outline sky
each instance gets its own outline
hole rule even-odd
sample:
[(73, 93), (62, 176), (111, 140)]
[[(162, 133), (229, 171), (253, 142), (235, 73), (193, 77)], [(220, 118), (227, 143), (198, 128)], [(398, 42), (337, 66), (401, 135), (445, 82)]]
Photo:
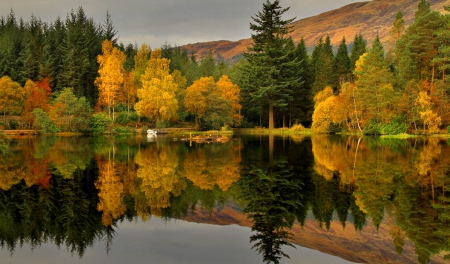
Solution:
[[(266, 0), (0, 0), (0, 16), (6, 17), (12, 9), (17, 18), (23, 17), (24, 21), (28, 21), (32, 14), (45, 22), (54, 21), (58, 16), (64, 19), (71, 10), (76, 10), (81, 6), (89, 18), (94, 18), (95, 22), (101, 23), (105, 22), (106, 10), (110, 14), (115, 28), (118, 32), (119, 42), (126, 44), (148, 44), (152, 48), (156, 48), (166, 43), (179, 46), (192, 43), (220, 40), (229, 40), (234, 41), (249, 38), (252, 32), (249, 28), (249, 23), (253, 22), (251, 17), (260, 12)], [(280, 6), (285, 7), (290, 7), (289, 11), (284, 14), (283, 19), (288, 19), (296, 17), (296, 20), (316, 15), (355, 2), (360, 2), (365, 0), (280, 0)]]

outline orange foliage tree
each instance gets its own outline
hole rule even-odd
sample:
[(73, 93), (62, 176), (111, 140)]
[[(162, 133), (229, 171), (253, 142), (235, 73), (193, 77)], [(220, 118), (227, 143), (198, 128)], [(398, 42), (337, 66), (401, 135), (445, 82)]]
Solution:
[(49, 102), (50, 102), (51, 90), (48, 79), (47, 78), (35, 83), (29, 79), (24, 86), (25, 93), (26, 95), (26, 99), (24, 103), (24, 111), (23, 116), (27, 123), (31, 126), (33, 118), (31, 114), (34, 109), (39, 108), (48, 113), (50, 105)]

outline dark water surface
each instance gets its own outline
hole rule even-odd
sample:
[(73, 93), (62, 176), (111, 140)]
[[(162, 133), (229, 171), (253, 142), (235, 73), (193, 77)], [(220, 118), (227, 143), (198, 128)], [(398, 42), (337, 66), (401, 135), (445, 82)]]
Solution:
[(366, 137), (315, 136), (311, 137), (244, 136), (235, 135), (225, 143), (195, 143), (176, 136), (140, 137), (53, 137), (19, 138), (10, 140), (10, 154), (0, 157), (0, 263), (257, 263), (268, 262), (295, 263), (446, 263), (446, 255), (450, 250), (450, 148), (447, 141), (434, 138), (401, 140)]

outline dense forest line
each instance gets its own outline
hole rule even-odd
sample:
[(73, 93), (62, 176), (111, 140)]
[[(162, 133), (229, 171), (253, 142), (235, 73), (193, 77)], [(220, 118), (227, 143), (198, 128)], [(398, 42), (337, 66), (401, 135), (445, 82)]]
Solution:
[(231, 66), (222, 58), (211, 53), (204, 58), (198, 59), (181, 48), (167, 44), (153, 50), (145, 44), (137, 45), (119, 43), (111, 17), (107, 11), (104, 23), (98, 23), (87, 17), (82, 8), (68, 13), (65, 20), (59, 18), (48, 24), (33, 16), (27, 22), (16, 18), (13, 11), (0, 19), (0, 109), (4, 118), (0, 124), (4, 129), (19, 128), (35, 128), (46, 132), (65, 131), (102, 132), (108, 128), (145, 122), (154, 127), (167, 127), (185, 121), (195, 122), (199, 129), (218, 129), (230, 127), (290, 127), (298, 123), (317, 132), (362, 132), (370, 134), (395, 134), (407, 132), (434, 133), (450, 125), (448, 82), (449, 55), (448, 30), (450, 15), (432, 11), (426, 1), (420, 0), (413, 24), (406, 28), (400, 10), (394, 20), (389, 43), (381, 43), (377, 37), (369, 47), (361, 34), (355, 35), (350, 52), (344, 36), (335, 54), (328, 35), (319, 39), (310, 55), (303, 40), (295, 44), (289, 36), (291, 19), (283, 20), (282, 15), (290, 8), (282, 8), (277, 1), (264, 3), (262, 10), (255, 15), (251, 24), (253, 43), (238, 63)]

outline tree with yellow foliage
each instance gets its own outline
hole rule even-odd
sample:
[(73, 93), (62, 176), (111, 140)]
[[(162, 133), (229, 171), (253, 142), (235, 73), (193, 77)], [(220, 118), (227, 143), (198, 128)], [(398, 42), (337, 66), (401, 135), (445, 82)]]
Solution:
[(420, 117), (423, 122), (424, 128), (426, 128), (427, 127), (429, 132), (433, 133), (438, 131), (441, 124), (441, 119), (438, 115), (438, 114), (433, 111), (432, 106), (431, 99), (429, 95), (428, 95), (426, 91), (421, 91), (419, 94), (418, 98), (416, 99), (416, 103), (420, 108)]
[(315, 104), (315, 110), (312, 117), (313, 122), (312, 125), (312, 130), (316, 132), (320, 132), (324, 133), (329, 132), (329, 127), (332, 121), (331, 114), (331, 106), (333, 102), (335, 96), (333, 94), (333, 90), (329, 85), (322, 91), (318, 92), (314, 98)]
[(116, 168), (114, 160), (114, 146), (111, 152), (111, 149), (107, 158), (101, 159), (97, 159), (97, 163), (99, 167), (99, 177), (95, 183), (95, 187), (99, 190), (99, 201), (97, 208), (102, 214), (102, 221), (103, 225), (107, 226), (111, 225), (113, 220), (121, 216), (125, 212), (126, 208), (125, 204), (123, 203), (124, 191), (124, 187), (119, 175), (116, 172)]
[(113, 47), (112, 42), (106, 39), (102, 44), (102, 55), (97, 56), (97, 60), (99, 64), (99, 71), (98, 69), (99, 76), (95, 80), (95, 85), (98, 85), (99, 93), (98, 106), (106, 106), (108, 110), (108, 114), (111, 118), (111, 109), (112, 111), (112, 117), (114, 121), (114, 112), (118, 94), (124, 80), (123, 76), (125, 71), (123, 65), (126, 59), (126, 55), (116, 47)]
[(176, 94), (178, 87), (173, 78), (169, 73), (169, 68), (170, 60), (161, 57), (161, 49), (157, 49), (151, 53), (151, 56), (144, 74), (141, 76), (142, 88), (137, 90), (137, 96), (140, 101), (136, 103), (135, 108), (139, 116), (146, 116), (155, 121), (167, 121), (176, 116), (176, 112), (178, 108), (178, 102), (176, 98)]
[(230, 114), (233, 126), (239, 126), (242, 121), (242, 115), (240, 114), (242, 107), (240, 103), (240, 89), (238, 85), (232, 83), (227, 75), (223, 75), (216, 84), (217, 92), (230, 103), (231, 107)]
[(21, 112), (22, 108), (22, 101), (24, 98), (24, 91), (20, 84), (11, 80), (11, 78), (7, 76), (0, 77), (0, 113), (2, 113), (4, 117), (4, 128), (6, 128), (6, 114), (11, 114)]
[(215, 85), (213, 77), (201, 77), (200, 79), (195, 81), (192, 85), (187, 88), (186, 93), (184, 100), (184, 104), (187, 110), (193, 114), (194, 114), (196, 123), (198, 130), (201, 126), (200, 120), (204, 114), (206, 110), (207, 104), (206, 97), (206, 93)]

